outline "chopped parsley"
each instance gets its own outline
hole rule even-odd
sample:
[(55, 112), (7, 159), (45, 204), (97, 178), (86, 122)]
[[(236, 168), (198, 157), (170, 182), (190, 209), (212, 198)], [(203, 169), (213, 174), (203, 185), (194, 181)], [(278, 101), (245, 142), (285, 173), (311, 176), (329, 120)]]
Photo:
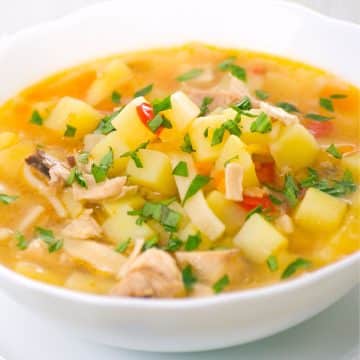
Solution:
[(145, 221), (152, 219), (157, 221), (163, 226), (166, 231), (171, 232), (175, 232), (178, 230), (178, 226), (181, 220), (182, 216), (181, 214), (173, 210), (167, 205), (163, 203), (146, 202), (142, 209), (128, 212), (129, 215), (135, 215), (140, 217), (137, 220), (137, 224), (140, 225)]
[(259, 205), (257, 206), (248, 212), (248, 213), (245, 218), (245, 220), (247, 220), (252, 216), (257, 213), (257, 214), (261, 214), (263, 213), (263, 209), (262, 205)]
[(142, 251), (145, 251), (154, 247), (157, 247), (159, 242), (159, 239), (157, 235), (155, 235), (145, 241), (143, 247), (142, 246)]
[(255, 91), (255, 94), (257, 98), (261, 100), (265, 100), (269, 98), (269, 94), (266, 92), (262, 90), (259, 89)]
[(266, 261), (268, 267), (271, 272), (274, 272), (278, 270), (278, 262), (276, 256), (272, 255), (268, 257)]
[(119, 253), (123, 253), (127, 250), (130, 245), (132, 241), (130, 237), (128, 240), (127, 238), (127, 240), (120, 243), (115, 247), (115, 251)]
[(114, 126), (112, 124), (112, 120), (121, 112), (121, 108), (120, 110), (118, 110), (109, 115), (106, 115), (100, 122), (96, 130), (96, 132), (101, 134), (106, 135), (116, 130)]
[(211, 142), (211, 146), (214, 146), (219, 144), (222, 143), (224, 135), (225, 135), (225, 128), (223, 125), (215, 129), (213, 133)]
[(137, 168), (143, 168), (143, 164), (138, 155), (139, 150), (144, 149), (148, 146), (149, 142), (149, 141), (141, 144), (133, 151), (126, 152), (120, 156), (121, 158), (124, 157), (130, 157), (134, 162)]
[(320, 106), (328, 111), (332, 112), (334, 111), (334, 107), (333, 104), (332, 99), (324, 98), (320, 98), (319, 100), (319, 104)]
[(184, 140), (183, 144), (181, 145), (181, 149), (183, 152), (190, 153), (195, 152), (194, 148), (193, 148), (189, 134), (185, 134), (183, 141)]
[(188, 188), (183, 200), (183, 204), (184, 203), (190, 198), (195, 195), (198, 191), (210, 182), (211, 178), (207, 176), (203, 175), (196, 175), (193, 179)]
[(343, 99), (349, 97), (345, 94), (333, 94), (329, 96), (331, 97), (329, 98), (334, 99)]
[(186, 162), (184, 161), (180, 161), (175, 167), (173, 170), (172, 174), (178, 176), (187, 177), (189, 173), (188, 171), (188, 167)]
[(333, 119), (333, 117), (329, 117), (318, 114), (313, 113), (309, 113), (305, 115), (305, 119), (306, 118), (316, 121), (323, 122), (328, 121), (332, 119)]
[(294, 178), (291, 174), (286, 174), (285, 177), (283, 192), (284, 195), (288, 201), (291, 207), (294, 207), (297, 203), (298, 202), (299, 188)]
[(185, 251), (192, 251), (197, 249), (202, 241), (200, 234), (201, 233), (196, 233), (198, 234), (189, 235), (185, 243), (184, 247)]
[(28, 245), (28, 243), (25, 237), (22, 233), (18, 232), (15, 233), (15, 238), (17, 241), (16, 245), (18, 249), (23, 250), (27, 249)]
[(153, 84), (150, 84), (148, 85), (143, 88), (142, 88), (134, 93), (134, 98), (147, 95), (148, 94), (152, 91), (153, 87)]
[(214, 283), (212, 287), (215, 294), (221, 293), (225, 288), (225, 287), (229, 285), (230, 281), (229, 277), (228, 275), (224, 275), (224, 276), (220, 278), (217, 282)]
[(165, 248), (166, 251), (173, 252), (178, 251), (183, 245), (183, 241), (177, 237), (175, 237), (171, 236), (169, 239), (167, 244)]
[(221, 143), (225, 134), (225, 131), (227, 131), (231, 134), (239, 137), (241, 135), (241, 131), (238, 124), (236, 120), (227, 120), (218, 128), (214, 130), (211, 142), (211, 146), (214, 146)]
[(271, 194), (269, 196), (270, 201), (275, 205), (280, 205), (284, 202), (282, 200), (275, 196)]
[(252, 124), (251, 123), (250, 130), (251, 132), (266, 133), (270, 132), (272, 129), (272, 125), (271, 121), (269, 117), (265, 112), (261, 112)]
[(99, 165), (98, 165), (94, 163), (91, 168), (91, 172), (97, 184), (103, 181), (107, 178), (107, 174), (109, 170), (113, 165), (114, 159), (114, 154), (112, 148), (109, 148), (109, 150), (100, 161)]
[(197, 278), (194, 276), (191, 265), (187, 265), (182, 271), (182, 278), (185, 289), (188, 291), (192, 290), (193, 286), (197, 281)]
[(170, 96), (168, 96), (162, 99), (155, 99), (152, 103), (153, 110), (155, 115), (162, 111), (164, 111), (170, 109), (171, 109), (172, 106)]
[(200, 112), (199, 116), (204, 116), (208, 113), (209, 109), (209, 105), (213, 102), (214, 98), (206, 96), (207, 97), (204, 97), (200, 106)]
[(79, 169), (75, 167), (75, 168), (72, 169), (68, 178), (65, 183), (66, 185), (70, 186), (75, 182), (79, 185), (84, 188), (87, 188), (87, 184), (85, 179), (83, 175)]
[(207, 127), (204, 131), (203, 135), (204, 135), (205, 138), (208, 138), (209, 132), (209, 127)]
[(227, 71), (232, 64), (236, 61), (236, 57), (235, 56), (231, 56), (229, 57), (219, 64), (218, 65), (218, 69), (221, 71)]
[(277, 105), (276, 106), (281, 108), (287, 112), (290, 113), (300, 113), (299, 109), (294, 105), (290, 103), (286, 102), (279, 102), (275, 104)]
[(232, 108), (237, 111), (239, 112), (243, 111), (247, 111), (251, 109), (252, 107), (251, 101), (249, 97), (248, 96), (244, 96), (242, 100), (238, 103), (235, 104)]
[(120, 104), (121, 100), (121, 96), (122, 97), (120, 93), (116, 91), (113, 91), (111, 95), (111, 101), (115, 104)]
[(40, 114), (37, 110), (34, 110), (32, 113), (30, 120), (30, 123), (35, 125), (42, 126), (44, 121)]
[(288, 265), (284, 271), (281, 276), (282, 279), (285, 279), (291, 276), (298, 270), (302, 268), (304, 269), (308, 268), (311, 264), (311, 262), (307, 260), (302, 258), (299, 258), (297, 259)]
[(14, 202), (19, 198), (18, 196), (14, 196), (5, 194), (1, 194), (0, 192), (0, 203), (7, 205), (8, 205)]
[(84, 151), (80, 153), (79, 153), (78, 157), (78, 161), (82, 164), (88, 164), (89, 160), (89, 152)]
[(235, 57), (230, 57), (218, 65), (218, 69), (221, 71), (228, 71), (235, 77), (245, 82), (247, 78), (246, 71), (244, 68), (239, 66), (235, 64), (234, 63), (236, 59)]
[(182, 82), (188, 81), (193, 79), (199, 76), (203, 73), (203, 69), (198, 68), (194, 68), (180, 75), (176, 78), (177, 81)]
[(315, 169), (308, 168), (308, 177), (302, 180), (300, 183), (303, 188), (313, 187), (335, 197), (341, 197), (356, 191), (357, 187), (353, 180), (352, 174), (349, 170), (345, 170), (343, 177), (339, 180), (335, 180), (321, 179), (319, 175)]
[(50, 254), (59, 250), (63, 247), (63, 239), (57, 240), (56, 241), (53, 231), (49, 229), (47, 229), (40, 227), (36, 227), (35, 230), (37, 234), (43, 242), (44, 241), (48, 246), (48, 250)]
[(158, 113), (154, 118), (147, 123), (147, 125), (153, 133), (156, 133), (159, 128), (161, 127), (168, 128), (172, 128), (172, 125), (168, 119), (164, 116)]
[(327, 152), (333, 156), (333, 157), (337, 159), (341, 159), (342, 158), (342, 154), (341, 153), (336, 147), (334, 144), (332, 144), (326, 149), (326, 153)]
[(66, 127), (66, 129), (64, 133), (64, 137), (68, 137), (71, 138), (75, 136), (77, 131), (76, 127), (70, 126), (72, 125), (67, 124)]

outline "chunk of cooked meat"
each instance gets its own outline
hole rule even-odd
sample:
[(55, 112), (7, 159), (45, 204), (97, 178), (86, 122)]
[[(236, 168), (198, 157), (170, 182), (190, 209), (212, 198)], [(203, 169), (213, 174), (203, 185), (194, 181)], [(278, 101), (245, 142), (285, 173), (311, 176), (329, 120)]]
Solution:
[(35, 154), (32, 155), (25, 159), (25, 162), (39, 171), (44, 175), (50, 179), (50, 183), (53, 184), (57, 183), (62, 183), (68, 178), (70, 174), (70, 170), (67, 165), (55, 158), (41, 150), (37, 150)]
[(181, 274), (173, 257), (163, 250), (151, 249), (138, 256), (131, 265), (121, 281), (112, 289), (111, 294), (118, 296), (142, 297), (171, 298), (181, 296), (184, 291)]
[(179, 252), (175, 253), (175, 258), (182, 269), (188, 265), (191, 266), (195, 275), (200, 283), (211, 286), (223, 276), (228, 275), (231, 283), (237, 283), (243, 275), (246, 268), (245, 263), (241, 256), (240, 251), (236, 249), (229, 250), (197, 251), (189, 252)]
[(237, 163), (229, 163), (225, 169), (225, 195), (226, 199), (236, 201), (243, 201), (243, 186), (242, 186), (244, 171), (243, 166)]
[(73, 220), (67, 225), (63, 228), (61, 232), (62, 236), (75, 239), (81, 239), (85, 240), (90, 239), (96, 239), (101, 237), (103, 233), (101, 226), (97, 223), (95, 219), (91, 216), (92, 210), (87, 210), (77, 218)]
[(134, 191), (138, 188), (135, 186), (126, 186), (127, 179), (125, 176), (108, 179), (100, 183), (96, 183), (93, 177), (85, 174), (85, 178), (87, 183), (87, 188), (82, 187), (77, 184), (73, 184), (73, 193), (74, 199), (79, 201), (82, 200), (93, 202), (96, 202), (111, 198), (118, 198), (122, 197), (130, 191)]
[(262, 101), (260, 101), (259, 104), (260, 110), (264, 111), (267, 114), (271, 117), (276, 119), (282, 122), (287, 126), (299, 122), (299, 120), (297, 116), (293, 114), (291, 114), (281, 108)]
[(211, 111), (219, 107), (226, 107), (239, 101), (246, 96), (250, 98), (252, 103), (252, 107), (258, 107), (258, 101), (251, 97), (248, 89), (244, 82), (238, 79), (231, 75), (227, 74), (223, 78), (219, 84), (209, 89), (197, 88), (190, 86), (186, 84), (183, 86), (183, 90), (191, 99), (195, 103), (200, 106), (205, 96), (213, 98), (212, 102), (209, 106), (209, 110)]

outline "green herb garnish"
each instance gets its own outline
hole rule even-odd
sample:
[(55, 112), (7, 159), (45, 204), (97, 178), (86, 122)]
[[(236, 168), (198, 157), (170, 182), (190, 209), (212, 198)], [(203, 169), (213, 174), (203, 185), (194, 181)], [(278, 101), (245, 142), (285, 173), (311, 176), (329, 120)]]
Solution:
[(265, 100), (269, 98), (269, 94), (266, 92), (262, 90), (259, 89), (255, 91), (255, 94), (257, 98), (261, 100)]
[(259, 205), (257, 206), (248, 212), (248, 213), (245, 218), (245, 220), (248, 220), (252, 215), (257, 214), (262, 214), (264, 209), (263, 209), (262, 205)]
[(215, 294), (221, 293), (224, 289), (225, 287), (229, 285), (230, 281), (230, 280), (228, 276), (229, 275), (225, 275), (219, 279), (212, 287)]
[(305, 119), (306, 118), (316, 121), (323, 122), (328, 121), (332, 119), (333, 119), (333, 117), (329, 117), (318, 114), (313, 113), (309, 113), (305, 115)]
[(184, 161), (180, 161), (175, 167), (173, 170), (172, 174), (178, 176), (187, 177), (189, 173), (188, 172), (188, 167), (186, 162)]
[(115, 91), (113, 91), (111, 95), (111, 101), (115, 104), (119, 104), (121, 101), (121, 94), (119, 92)]
[(185, 289), (188, 291), (192, 290), (193, 286), (197, 281), (197, 279), (193, 274), (191, 265), (187, 265), (182, 271), (182, 278)]
[(295, 262), (290, 263), (284, 271), (281, 276), (282, 279), (285, 279), (289, 277), (295, 273), (298, 270), (302, 268), (308, 268), (311, 264), (311, 262), (307, 260), (302, 258), (299, 258), (294, 261)]
[(298, 201), (299, 189), (299, 188), (293, 176), (289, 174), (285, 174), (285, 179), (283, 193), (284, 195), (287, 199), (289, 203), (292, 207), (296, 205)]
[(107, 174), (109, 170), (113, 165), (114, 159), (114, 154), (112, 148), (109, 148), (109, 151), (103, 157), (98, 165), (94, 163), (92, 166), (91, 171), (96, 183), (99, 183), (103, 181), (107, 178)]
[(335, 111), (334, 110), (334, 108), (332, 100), (327, 98), (320, 98), (319, 101), (319, 105), (325, 109), (331, 112)]
[(153, 87), (153, 84), (150, 84), (148, 85), (143, 88), (139, 90), (134, 93), (134, 98), (147, 95), (148, 94), (152, 91)]
[(214, 98), (206, 96), (207, 97), (204, 97), (200, 106), (200, 112), (199, 116), (204, 116), (208, 113), (209, 109), (209, 105), (213, 102)]
[(49, 229), (47, 229), (40, 227), (36, 227), (35, 230), (37, 234), (40, 238), (42, 240), (48, 245), (48, 249), (49, 253), (51, 253), (57, 251), (61, 249), (63, 245), (63, 240), (56, 240), (53, 231)]
[(96, 130), (97, 133), (102, 133), (100, 134), (106, 135), (116, 130), (114, 126), (112, 124), (112, 120), (120, 113), (122, 109), (118, 110), (109, 115), (106, 115), (100, 122)]
[(183, 245), (183, 241), (180, 239), (176, 237), (170, 237), (170, 238), (165, 248), (166, 251), (173, 252), (178, 251)]
[(192, 251), (197, 249), (202, 241), (200, 234), (201, 233), (196, 233), (198, 234), (190, 235), (189, 235), (185, 243), (184, 247), (185, 251)]
[(89, 160), (89, 152), (86, 152), (85, 151), (81, 152), (78, 156), (78, 161), (82, 164), (88, 164)]
[(326, 153), (327, 152), (333, 156), (333, 157), (337, 159), (341, 159), (342, 157), (341, 151), (340, 153), (339, 151), (334, 144), (332, 144), (326, 149)]
[(286, 102), (280, 102), (276, 103), (276, 106), (281, 108), (287, 112), (290, 113), (295, 113), (293, 112), (300, 113), (299, 109), (294, 105), (290, 103)]
[(348, 97), (348, 95), (344, 94), (334, 94), (330, 95), (330, 98), (333, 99), (343, 99)]
[(234, 63), (236, 59), (237, 58), (231, 57), (230, 57), (218, 65), (218, 69), (221, 71), (228, 71), (235, 77), (243, 81), (246, 81), (247, 76), (246, 74), (246, 70), (243, 68), (235, 64)]
[(194, 68), (180, 75), (176, 78), (177, 81), (182, 82), (188, 81), (193, 79), (199, 76), (203, 73), (203, 69), (198, 68)]
[(124, 157), (130, 157), (134, 162), (137, 168), (143, 168), (143, 164), (138, 155), (139, 150), (144, 149), (148, 146), (149, 142), (149, 141), (141, 144), (133, 151), (126, 152), (120, 156), (121, 158)]
[(271, 272), (274, 272), (278, 270), (278, 262), (276, 256), (272, 255), (268, 257), (266, 261), (268, 267)]
[(34, 110), (32, 113), (30, 120), (30, 123), (36, 125), (40, 126), (43, 125), (43, 121), (44, 121), (40, 114), (37, 110)]
[(231, 134), (239, 137), (241, 135), (241, 131), (239, 127), (237, 122), (234, 120), (227, 120), (218, 128), (214, 130), (211, 142), (211, 146), (214, 146), (221, 143), (225, 134), (225, 131), (227, 131)]
[(164, 111), (172, 108), (170, 96), (168, 96), (162, 99), (155, 99), (152, 103), (153, 110), (155, 115), (162, 111)]
[(77, 131), (76, 127), (70, 126), (72, 125), (67, 124), (66, 127), (66, 129), (64, 133), (64, 137), (70, 137), (70, 138), (75, 136)]
[(158, 236), (156, 235), (153, 236), (144, 242), (144, 244), (142, 248), (142, 251), (145, 251), (151, 248), (156, 247), (158, 246), (159, 240)]
[(273, 196), (275, 195), (270, 194), (269, 197), (270, 201), (275, 205), (280, 205), (284, 202), (282, 200), (277, 197)]
[(127, 250), (130, 245), (132, 241), (130, 237), (128, 240), (127, 238), (127, 240), (120, 243), (115, 247), (115, 251), (119, 253), (123, 253)]
[(181, 149), (183, 152), (190, 153), (195, 152), (194, 148), (193, 148), (189, 134), (187, 132), (184, 137), (184, 141), (182, 145), (181, 144)]
[(72, 169), (68, 178), (65, 183), (66, 185), (70, 186), (75, 182), (79, 185), (84, 188), (87, 188), (87, 184), (85, 179), (79, 169), (75, 167), (75, 168)]
[(22, 233), (18, 232), (15, 233), (15, 238), (17, 241), (16, 245), (18, 249), (23, 250), (27, 249), (28, 245), (27, 241), (25, 237)]
[(252, 106), (250, 98), (248, 96), (244, 96), (240, 102), (232, 106), (233, 109), (240, 112), (242, 111), (246, 111), (250, 110)]
[(158, 113), (152, 120), (147, 123), (147, 125), (153, 133), (156, 133), (157, 131), (160, 127), (168, 128), (172, 128), (172, 126), (169, 120), (164, 116)]
[(272, 125), (271, 121), (269, 117), (265, 112), (261, 112), (253, 123), (251, 124), (250, 129), (251, 132), (266, 133), (270, 132), (272, 129)]
[(8, 205), (14, 202), (19, 198), (18, 196), (14, 196), (5, 194), (0, 194), (0, 203), (7, 205)]
[(211, 178), (207, 176), (201, 175), (196, 175), (193, 179), (188, 188), (183, 200), (183, 204), (184, 203), (190, 198), (195, 195), (198, 191), (210, 182)]
[(236, 61), (236, 57), (235, 56), (231, 56), (229, 57), (219, 64), (218, 65), (218, 69), (222, 71), (227, 71), (232, 64)]

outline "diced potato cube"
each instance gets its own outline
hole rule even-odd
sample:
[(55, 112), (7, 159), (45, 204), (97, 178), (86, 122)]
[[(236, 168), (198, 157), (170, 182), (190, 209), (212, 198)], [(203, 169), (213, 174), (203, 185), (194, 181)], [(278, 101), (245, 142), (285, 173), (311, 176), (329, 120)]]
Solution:
[(223, 193), (215, 190), (208, 194), (206, 199), (210, 207), (218, 217), (226, 226), (226, 232), (229, 234), (233, 234), (238, 231), (244, 222), (247, 212), (238, 205), (232, 201), (226, 199)]
[(232, 158), (232, 162), (240, 163), (244, 169), (243, 188), (258, 186), (259, 182), (256, 174), (255, 167), (250, 154), (248, 152), (244, 143), (235, 135), (231, 135), (226, 142), (215, 164), (214, 168), (216, 171), (223, 170), (225, 163)]
[(19, 143), (0, 151), (0, 172), (1, 176), (5, 179), (5, 178), (13, 180), (17, 180), (23, 169), (24, 163), (25, 165), (24, 159), (31, 155), (35, 150), (34, 145), (30, 143)]
[(108, 218), (103, 224), (103, 228), (108, 240), (115, 244), (128, 240), (130, 238), (134, 239), (138, 238), (142, 238), (147, 239), (154, 235), (154, 232), (147, 224), (137, 225), (136, 222), (137, 217), (128, 214), (128, 212), (134, 210), (130, 205), (125, 204), (118, 207), (116, 213)]
[(17, 143), (19, 141), (19, 137), (18, 134), (11, 132), (1, 132), (0, 135), (0, 150), (2, 150)]
[(112, 176), (121, 175), (125, 168), (128, 162), (128, 157), (120, 157), (123, 153), (127, 152), (131, 149), (124, 143), (122, 134), (118, 131), (114, 131), (109, 134), (104, 138), (99, 141), (93, 148), (90, 153), (91, 156), (95, 163), (99, 163), (103, 157), (107, 154), (110, 148), (112, 148), (114, 156), (114, 162), (112, 167), (109, 172), (109, 175)]
[[(228, 135), (226, 131), (222, 143), (213, 146), (211, 145), (213, 134), (215, 129), (219, 128), (227, 119), (224, 115), (210, 115), (205, 117), (201, 117), (194, 120), (191, 125), (189, 131), (190, 138), (193, 146), (196, 151), (194, 154), (196, 161), (201, 162), (214, 161), (219, 155)], [(208, 135), (209, 136), (205, 137), (204, 133), (207, 129)]]
[(169, 119), (173, 125), (177, 132), (184, 132), (192, 121), (199, 115), (200, 111), (199, 107), (191, 101), (189, 97), (181, 91), (178, 91), (171, 95), (171, 105), (172, 107), (170, 112), (168, 112)]
[(57, 104), (51, 112), (49, 116), (44, 123), (44, 126), (53, 130), (64, 136), (64, 134), (68, 125), (76, 128), (75, 138), (80, 138), (96, 129), (101, 118), (101, 114), (88, 104), (83, 101), (70, 97), (63, 97)]
[(72, 188), (68, 187), (70, 188), (65, 188), (62, 193), (61, 197), (66, 209), (72, 218), (76, 218), (83, 212), (84, 208), (81, 202), (74, 199), (73, 192)]
[(234, 244), (240, 248), (248, 259), (256, 263), (264, 263), (268, 257), (274, 254), (283, 248), (287, 247), (288, 241), (279, 231), (259, 214), (254, 214), (247, 220), (234, 239)]
[(295, 124), (285, 128), (278, 139), (271, 145), (270, 150), (273, 157), (278, 168), (290, 167), (295, 171), (311, 165), (315, 160), (318, 154), (320, 148), (314, 137), (305, 127), (300, 124)]
[(102, 205), (105, 211), (109, 216), (113, 216), (117, 212), (118, 208), (124, 205), (124, 204), (128, 204), (130, 206), (134, 209), (138, 209), (142, 207), (145, 203), (145, 202), (144, 198), (139, 195), (132, 195), (130, 196), (126, 196), (120, 199), (115, 199), (107, 200), (103, 201)]
[(132, 159), (128, 163), (126, 172), (131, 183), (147, 187), (154, 191), (158, 192), (165, 195), (172, 195), (176, 194), (176, 188), (171, 166), (168, 156), (161, 152), (145, 149), (138, 151), (138, 156), (141, 161), (143, 166), (142, 168), (138, 168)]
[(295, 223), (307, 230), (316, 232), (333, 231), (339, 228), (346, 211), (347, 207), (346, 203), (342, 200), (334, 197), (314, 188), (309, 188), (306, 192), (305, 196), (296, 210), (294, 217)]
[(112, 125), (118, 130), (122, 137), (123, 142), (127, 144), (131, 149), (134, 149), (142, 143), (143, 143), (154, 138), (155, 136), (147, 126), (145, 126), (139, 117), (136, 108), (143, 103), (148, 103), (144, 97), (139, 97), (134, 99), (124, 107), (122, 111), (112, 120)]
[(356, 152), (349, 155), (343, 157), (341, 161), (341, 164), (344, 169), (348, 169), (352, 174), (354, 178), (355, 179), (360, 180), (360, 152)]
[(105, 99), (110, 97), (113, 91), (130, 80), (134, 76), (131, 70), (121, 59), (115, 59), (109, 63), (101, 70), (99, 72), (95, 81), (93, 82), (88, 90), (86, 101), (92, 105), (96, 105)]

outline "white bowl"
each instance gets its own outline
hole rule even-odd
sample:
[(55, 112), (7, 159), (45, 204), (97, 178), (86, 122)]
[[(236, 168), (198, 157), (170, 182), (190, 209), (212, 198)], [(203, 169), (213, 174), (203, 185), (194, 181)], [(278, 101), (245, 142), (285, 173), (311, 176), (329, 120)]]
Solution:
[[(333, 72), (360, 86), (360, 73), (358, 69), (360, 61), (360, 26), (330, 19), (302, 7), (278, 1), (237, 1), (223, 0), (219, 2), (185, 1), (172, 2), (153, 0), (145, 2), (132, 1), (125, 3), (116, 1), (99, 4), (52, 23), (41, 25), (6, 38), (0, 42), (0, 102), (10, 97), (22, 88), (51, 73), (87, 60), (123, 51), (177, 44), (195, 40), (227, 46), (257, 50), (282, 55), (310, 63)], [(329, 306), (349, 291), (360, 280), (358, 275), (360, 254), (358, 253), (306, 276), (269, 287), (220, 295), (216, 297), (192, 300), (157, 300), (114, 298), (77, 293), (30, 280), (0, 266), (0, 286), (16, 301), (30, 308), (39, 315), (52, 319), (55, 326), (62, 327), (66, 333), (73, 332), (84, 338), (109, 345), (138, 350), (179, 352), (215, 349), (252, 341), (281, 331), (309, 318)]]

